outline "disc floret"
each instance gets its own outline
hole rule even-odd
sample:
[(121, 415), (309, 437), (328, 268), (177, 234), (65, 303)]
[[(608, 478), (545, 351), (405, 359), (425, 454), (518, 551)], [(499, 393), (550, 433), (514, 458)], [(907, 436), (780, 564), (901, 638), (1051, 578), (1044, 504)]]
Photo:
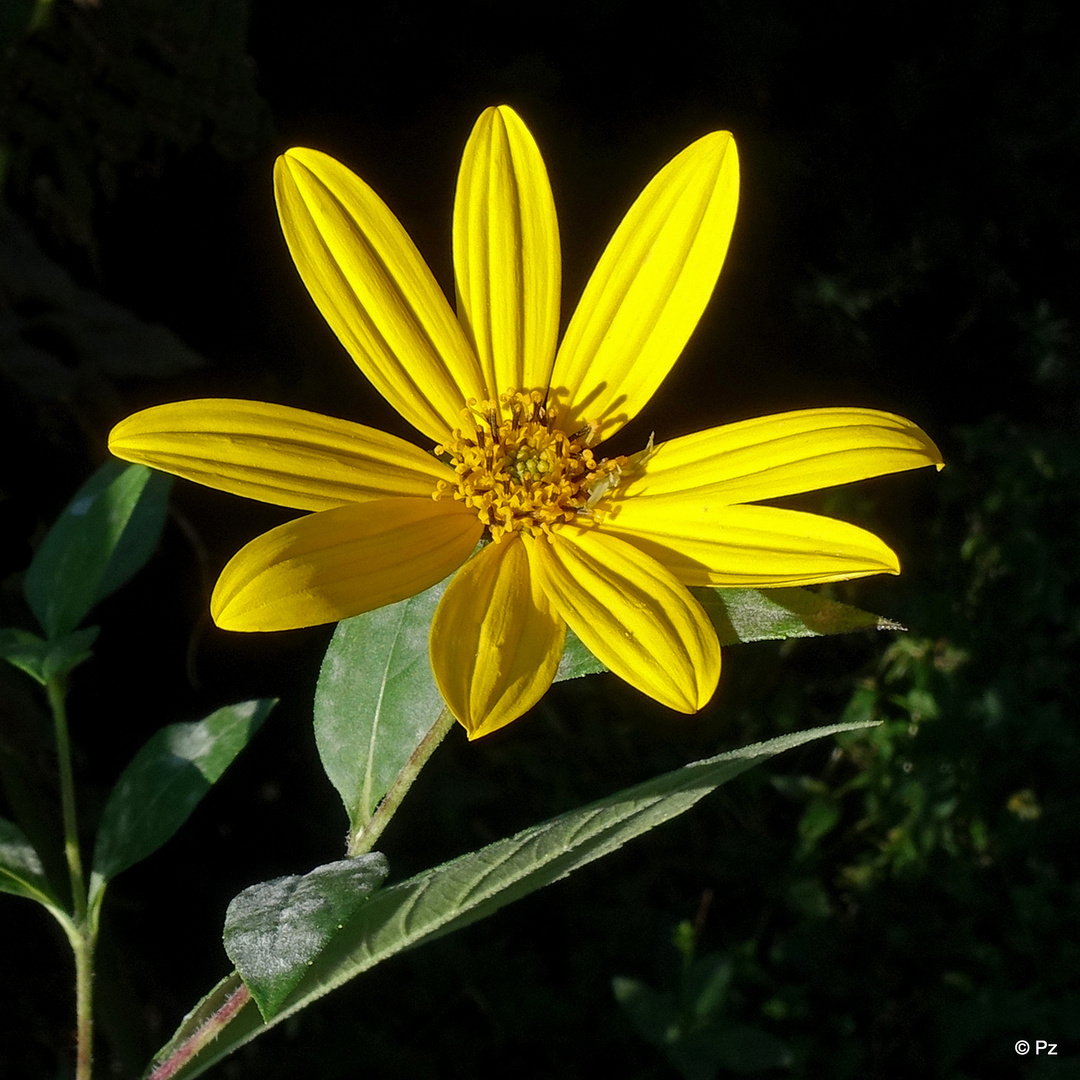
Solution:
[(452, 438), (434, 451), (455, 470), (456, 480), (439, 482), (433, 496), (436, 501), (448, 493), (475, 511), (495, 542), (512, 533), (526, 531), (533, 535), (549, 535), (552, 527), (573, 521), (579, 514), (593, 515), (589, 497), (592, 488), (626, 462), (623, 458), (597, 460), (589, 445), (597, 426), (589, 424), (571, 436), (559, 428), (557, 409), (547, 406), (542, 391), (507, 391), (498, 401), (470, 401), (462, 412), (463, 428), (454, 430)]

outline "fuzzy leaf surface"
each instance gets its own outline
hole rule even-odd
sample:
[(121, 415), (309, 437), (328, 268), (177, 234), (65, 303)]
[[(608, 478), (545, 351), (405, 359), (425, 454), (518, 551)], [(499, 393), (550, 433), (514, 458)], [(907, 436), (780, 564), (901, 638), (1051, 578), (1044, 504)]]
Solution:
[[(338, 623), (320, 670), (314, 705), (315, 736), (324, 770), (341, 798), (354, 830), (368, 823), (389, 787), (438, 718), (443, 706), (430, 665), (428, 641), (431, 619), (450, 579), (446, 579), (419, 595)], [(568, 628), (564, 653), (555, 676), (555, 682), (608, 670)]]
[(366, 824), (400, 771), (437, 719), (443, 706), (429, 662), (428, 639), (431, 620), (449, 579), (415, 596), (338, 623), (320, 669), (314, 704), (315, 737), (324, 770), (341, 797), (354, 830)]
[(225, 949), (254, 998), (265, 1021), (272, 1018), (320, 952), (385, 879), (389, 870), (385, 856), (378, 852), (319, 866), (307, 874), (287, 876), (250, 886), (235, 897), (227, 908), (223, 937)]
[[(180, 1032), (162, 1052), (178, 1055), (179, 1067), (168, 1073), (170, 1080), (190, 1080), (237, 1048), (344, 983), (391, 956), (471, 924), (618, 848), (629, 840), (689, 810), (698, 801), (739, 774), (781, 752), (829, 735), (874, 725), (840, 724), (794, 733), (698, 761), (518, 833), (375, 893), (325, 946), (270, 1021), (265, 1021), (253, 1004), (240, 1009), (213, 1042), (186, 1056)], [(194, 1031), (204, 1017), (189, 1015), (181, 1032)], [(217, 1001), (224, 982), (204, 1000)]]
[(784, 587), (771, 589), (697, 588), (692, 590), (705, 609), (717, 630), (721, 645), (755, 641), (833, 635), (871, 629), (904, 630), (900, 624), (800, 587)]
[[(722, 646), (754, 641), (831, 635), (870, 629), (903, 630), (902, 626), (894, 621), (824, 597), (807, 589), (796, 587), (767, 589), (695, 588), (691, 590), (705, 609), (716, 629)], [(566, 643), (555, 681), (608, 671), (607, 667), (594, 656), (569, 628)]]

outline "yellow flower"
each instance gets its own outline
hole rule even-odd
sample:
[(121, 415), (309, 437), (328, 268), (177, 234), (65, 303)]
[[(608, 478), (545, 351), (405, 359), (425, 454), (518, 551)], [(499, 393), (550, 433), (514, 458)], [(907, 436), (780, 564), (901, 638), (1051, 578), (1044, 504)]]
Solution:
[[(251, 541), (225, 565), (210, 605), (219, 627), (247, 631), (280, 630), (340, 620), (417, 594), (455, 571), (431, 624), (430, 657), (441, 695), (473, 739), (506, 725), (536, 703), (554, 679), (568, 624), (610, 670), (665, 705), (687, 714), (701, 708), (714, 693), (721, 665), (716, 632), (688, 586), (798, 586), (900, 570), (894, 552), (870, 532), (823, 516), (749, 503), (940, 462), (938, 449), (918, 427), (895, 415), (859, 408), (811, 409), (746, 421), (653, 445), (630, 457), (600, 458), (596, 449), (638, 413), (671, 368), (705, 308), (726, 254), (738, 200), (738, 162), (731, 134), (714, 131), (687, 147), (654, 177), (627, 213), (591, 276), (561, 343), (557, 343), (561, 270), (557, 217), (545, 167), (530, 132), (512, 109), (502, 105), (481, 115), (464, 151), (454, 204), (453, 243), (457, 317), (403, 227), (373, 191), (339, 162), (313, 149), (292, 149), (278, 159), (275, 174), (277, 204), (288, 246), (311, 296), (360, 369), (405, 419), (436, 444), (432, 454), (375, 429), (283, 406), (238, 400), (191, 400), (147, 409), (117, 424), (109, 440), (113, 454), (241, 495), (310, 512)], [(468, 558), (485, 535), (493, 541)]]

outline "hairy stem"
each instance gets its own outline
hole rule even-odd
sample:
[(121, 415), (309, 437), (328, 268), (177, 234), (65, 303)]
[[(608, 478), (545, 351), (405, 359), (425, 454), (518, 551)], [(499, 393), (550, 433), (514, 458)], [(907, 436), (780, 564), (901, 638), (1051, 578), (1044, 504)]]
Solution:
[(449, 709), (444, 707), (430, 730), (421, 741), (392, 784), (370, 820), (360, 829), (351, 832), (347, 848), (347, 856), (354, 857), (369, 852), (387, 825), (422, 768), (454, 724), (454, 718)]
[(234, 975), (237, 984), (220, 1007), (191, 1035), (172, 1050), (166, 1059), (158, 1063), (151, 1074), (150, 1080), (168, 1080), (175, 1075), (205, 1047), (211, 1043), (252, 999), (247, 986), (239, 981), (239, 977)]

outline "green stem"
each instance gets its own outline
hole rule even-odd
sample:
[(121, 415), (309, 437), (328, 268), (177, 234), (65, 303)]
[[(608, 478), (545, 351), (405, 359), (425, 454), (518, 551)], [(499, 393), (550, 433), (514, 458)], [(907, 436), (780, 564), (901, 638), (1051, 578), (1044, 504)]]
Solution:
[(93, 962), (97, 935), (83, 927), (79, 947), (74, 949), (76, 976), (76, 1013), (77, 1027), (76, 1080), (91, 1080), (93, 1057)]
[(391, 785), (372, 817), (365, 825), (351, 833), (347, 849), (347, 856), (353, 857), (369, 852), (387, 825), (422, 768), (454, 724), (454, 718), (450, 710), (444, 707), (430, 730), (416, 748)]
[(53, 719), (60, 777), (65, 856), (68, 865), (73, 907), (76, 922), (81, 924), (85, 918), (87, 898), (77, 831), (77, 822), (74, 787), (63, 680), (54, 678), (48, 681), (46, 688)]
[(68, 935), (74, 956), (76, 980), (76, 1025), (77, 1029), (76, 1080), (91, 1080), (93, 1027), (93, 962), (97, 933), (97, 918), (88, 912), (88, 901), (78, 837), (73, 772), (66, 709), (64, 679), (52, 677), (45, 686), (53, 718), (60, 778), (65, 854), (68, 866), (75, 927)]

